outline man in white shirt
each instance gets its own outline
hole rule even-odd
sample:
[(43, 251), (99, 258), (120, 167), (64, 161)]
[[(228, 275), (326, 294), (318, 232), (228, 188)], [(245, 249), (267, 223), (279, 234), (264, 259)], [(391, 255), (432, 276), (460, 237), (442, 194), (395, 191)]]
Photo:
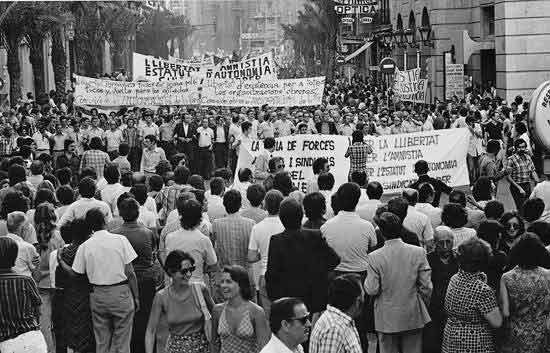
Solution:
[(359, 200), (361, 192), (357, 184), (353, 183), (346, 183), (341, 185), (336, 193), (340, 210), (336, 216), (328, 220), (320, 229), (329, 246), (333, 248), (340, 258), (340, 263), (335, 269), (336, 272), (354, 273), (363, 273), (367, 270), (368, 262), (368, 253), (373, 250), (377, 243), (376, 233), (373, 226), (370, 222), (360, 218), (355, 209)]
[(210, 182), (210, 189), (211, 193), (207, 198), (207, 206), (208, 208), (207, 213), (211, 222), (212, 222), (216, 219), (221, 218), (227, 215), (227, 213), (223, 204), (223, 199), (222, 197), (225, 190), (225, 183), (223, 179), (219, 177), (213, 177)]
[(146, 176), (150, 176), (156, 173), (156, 167), (161, 160), (166, 160), (166, 156), (164, 151), (162, 148), (157, 146), (157, 138), (153, 135), (146, 135), (144, 141), (144, 147), (140, 167), (140, 172), (144, 173)]
[(432, 205), (435, 195), (435, 191), (433, 187), (430, 183), (424, 183), (419, 186), (418, 193), (418, 201), (415, 206), (416, 210), (426, 215), (429, 219), (434, 230), (438, 226), (442, 224), (441, 216), (442, 210), (441, 208), (435, 207)]
[(270, 341), (262, 349), (259, 353), (304, 353), (301, 344), (309, 339), (309, 334), (312, 326), (309, 317), (308, 309), (304, 303), (300, 299), (292, 297), (286, 297), (274, 301), (271, 307), (270, 324), (272, 335)]
[(41, 280), (41, 272), (39, 267), (40, 263), (40, 258), (35, 246), (25, 241), (21, 237), (22, 229), (27, 219), (24, 213), (19, 211), (8, 213), (6, 222), (8, 233), (6, 237), (10, 238), (16, 242), (18, 247), (18, 252), (14, 267), (12, 269), (15, 273), (28, 276), (34, 278), (37, 283)]
[(81, 198), (70, 205), (58, 222), (58, 227), (77, 218), (84, 218), (89, 210), (96, 208), (98, 208), (104, 216), (106, 224), (112, 219), (112, 215), (110, 207), (103, 201), (98, 200), (94, 198), (96, 191), (96, 185), (94, 179), (87, 177), (80, 181), (78, 189)]
[(153, 115), (152, 111), (147, 111), (145, 117), (144, 116), (145, 121), (145, 125), (144, 123), (139, 130), (139, 134), (142, 139), (149, 135), (154, 135), (157, 139), (158, 140), (160, 136), (159, 126), (153, 123), (153, 119)]
[(296, 129), (294, 125), (288, 118), (288, 111), (286, 110), (279, 114), (281, 118), (274, 123), (276, 137), (282, 137), (291, 135)]
[(45, 127), (41, 125), (38, 127), (38, 131), (33, 134), (32, 138), (36, 146), (36, 153), (35, 157), (38, 158), (42, 153), (50, 154), (50, 141), (49, 139), (51, 135), (50, 134), (45, 128)]
[(267, 294), (265, 279), (265, 274), (267, 270), (267, 266), (269, 243), (271, 236), (283, 232), (284, 228), (278, 216), (280, 205), (284, 197), (280, 191), (273, 189), (268, 192), (265, 197), (264, 202), (265, 209), (268, 211), (268, 215), (265, 219), (253, 226), (250, 237), (248, 248), (248, 261), (252, 263), (260, 261), (259, 286), (259, 297), (260, 303), (265, 312), (267, 317), (269, 317), (271, 303)]
[(372, 223), (377, 210), (381, 203), (380, 199), (383, 194), (383, 187), (379, 182), (375, 181), (370, 181), (367, 186), (366, 191), (368, 198), (362, 205), (357, 208), (356, 213), (363, 219)]
[(108, 184), (104, 186), (100, 193), (101, 197), (101, 200), (105, 202), (110, 208), (112, 215), (118, 215), (117, 204), (118, 197), (124, 192), (123, 186), (119, 183), (120, 179), (120, 173), (118, 167), (118, 165), (113, 163), (108, 165), (105, 169), (104, 173), (104, 177)]
[(108, 153), (111, 160), (115, 159), (118, 155), (118, 149), (120, 144), (123, 141), (122, 130), (119, 129), (114, 121), (110, 121), (110, 129), (105, 132), (105, 137), (107, 153)]
[(428, 253), (433, 249), (433, 229), (429, 218), (425, 214), (421, 213), (415, 209), (415, 206), (418, 201), (418, 194), (417, 190), (407, 188), (402, 193), (403, 197), (408, 203), (407, 215), (403, 221), (403, 226), (407, 229), (416, 234), (421, 244)]
[(201, 126), (197, 128), (198, 152), (199, 169), (200, 173), (199, 173), (205, 180), (210, 179), (211, 172), (212, 168), (212, 157), (213, 143), (214, 133), (212, 129), (208, 126), (208, 119), (203, 119)]
[(542, 216), (541, 215), (541, 220), (548, 222), (550, 219), (550, 182), (547, 174), (547, 180), (544, 180), (536, 185), (531, 193), (530, 198), (539, 198), (544, 201), (545, 207), (544, 212)]
[[(87, 276), (92, 287), (90, 295), (90, 302), (97, 352), (106, 352), (115, 351), (123, 353), (130, 353), (130, 345), (132, 333), (133, 321), (135, 311), (139, 311), (139, 296), (136, 276), (131, 262), (138, 257), (126, 236), (110, 233), (105, 230), (105, 219), (103, 213), (97, 209), (91, 209), (86, 214), (85, 219), (86, 223), (94, 232), (91, 237), (80, 246), (76, 253), (72, 268), (75, 273)], [(66, 267), (63, 261), (59, 261), (61, 266)]]

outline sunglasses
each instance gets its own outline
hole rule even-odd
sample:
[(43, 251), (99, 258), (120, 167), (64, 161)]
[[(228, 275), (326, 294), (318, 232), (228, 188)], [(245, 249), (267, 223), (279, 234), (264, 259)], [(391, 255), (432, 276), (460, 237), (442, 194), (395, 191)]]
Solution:
[(306, 325), (309, 319), (310, 313), (308, 313), (304, 316), (299, 318), (292, 318), (289, 320), (294, 321), (299, 321), (302, 325)]
[(177, 272), (181, 273), (180, 274), (185, 276), (186, 275), (189, 273), (190, 274), (195, 271), (196, 267), (194, 266), (193, 266), (186, 268), (182, 268), (178, 271), (174, 271)]

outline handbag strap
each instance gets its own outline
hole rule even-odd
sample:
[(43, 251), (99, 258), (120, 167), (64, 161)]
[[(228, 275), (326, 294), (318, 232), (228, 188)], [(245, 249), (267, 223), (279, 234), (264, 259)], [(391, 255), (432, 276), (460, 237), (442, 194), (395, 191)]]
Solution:
[(211, 320), (211, 315), (206, 305), (201, 286), (202, 285), (198, 283), (194, 283), (192, 286), (199, 303), (200, 308), (204, 316), (205, 321), (206, 320)]

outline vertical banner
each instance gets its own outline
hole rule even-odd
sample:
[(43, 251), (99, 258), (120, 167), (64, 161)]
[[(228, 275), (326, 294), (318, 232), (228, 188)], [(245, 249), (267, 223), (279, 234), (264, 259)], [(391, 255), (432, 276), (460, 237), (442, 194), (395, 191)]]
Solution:
[(394, 91), (397, 98), (401, 101), (407, 101), (417, 103), (426, 103), (426, 93), (429, 80), (420, 78), (421, 69), (419, 68), (409, 70), (401, 71), (397, 69), (394, 75)]
[[(369, 136), (364, 141), (373, 148), (373, 153), (368, 156), (366, 167), (369, 180), (380, 182), (383, 186), (385, 194), (394, 194), (400, 192), (418, 179), (414, 171), (414, 164), (419, 160), (424, 160), (428, 162), (430, 170), (430, 176), (441, 180), (451, 187), (469, 185), (469, 180), (466, 159), (469, 137), (469, 131), (465, 129), (448, 129), (377, 137)], [(329, 161), (331, 172), (335, 178), (334, 190), (347, 181), (348, 177), (350, 161), (344, 156), (351, 141), (348, 137), (336, 135), (294, 135), (277, 139), (276, 148), (272, 155), (282, 157), (285, 162), (286, 169), (290, 174), (296, 187), (301, 191), (306, 192), (308, 184), (313, 178), (312, 164), (316, 158), (323, 157)], [(238, 168), (254, 168), (252, 163), (263, 147), (261, 141), (255, 140), (243, 146), (239, 155)]]
[(459, 99), (464, 97), (464, 87), (465, 83), (464, 76), (464, 65), (458, 64), (446, 63), (445, 68), (445, 100), (451, 100), (456, 95)]

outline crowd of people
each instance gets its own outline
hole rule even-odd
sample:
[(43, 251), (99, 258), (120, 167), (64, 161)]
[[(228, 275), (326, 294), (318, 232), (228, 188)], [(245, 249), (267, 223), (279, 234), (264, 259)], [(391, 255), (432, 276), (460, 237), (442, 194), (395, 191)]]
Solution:
[[(471, 352), (540, 353), (550, 351), (550, 182), (540, 179), (536, 153), (526, 128), (528, 105), (519, 97), (509, 103), (486, 92), (468, 91), (465, 98), (423, 106), (397, 102), (391, 92), (371, 81), (356, 77), (350, 82), (338, 79), (327, 83), (323, 106), (305, 108), (160, 107), (156, 110), (135, 107), (109, 113), (73, 106), (72, 93), (23, 100), (1, 117), (0, 153), (0, 351), (12, 353), (96, 352), (237, 353), (359, 353), (458, 353)], [(468, 190), (456, 189), (429, 175), (429, 162), (420, 159), (414, 166), (419, 179), (394, 197), (385, 198), (383, 186), (368, 174), (366, 156), (373, 151), (364, 141), (367, 135), (399, 134), (450, 128), (466, 128), (471, 132), (467, 160), (471, 183)], [(283, 160), (276, 152), (276, 138), (293, 134), (342, 134), (352, 139), (345, 157), (350, 159), (349, 182), (336, 186), (329, 159), (315, 159), (306, 193), (296, 189)], [(259, 138), (264, 149), (249, 168), (236, 167), (241, 146)], [(495, 193), (507, 184), (516, 208), (509, 211)]]

